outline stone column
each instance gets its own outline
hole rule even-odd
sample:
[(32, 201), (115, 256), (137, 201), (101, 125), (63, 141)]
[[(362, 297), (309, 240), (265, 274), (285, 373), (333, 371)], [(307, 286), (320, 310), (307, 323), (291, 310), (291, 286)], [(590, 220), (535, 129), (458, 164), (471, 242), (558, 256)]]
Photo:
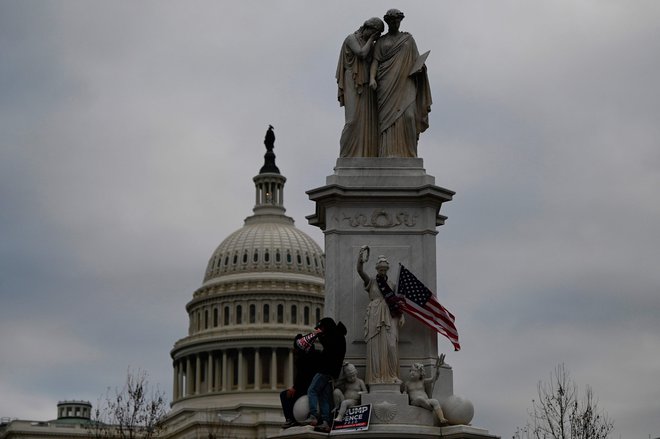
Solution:
[(173, 362), (173, 383), (172, 400), (175, 401), (179, 398), (179, 394), (178, 375), (178, 363), (175, 359)]
[(221, 370), (222, 378), (222, 383), (221, 388), (223, 392), (226, 392), (228, 388), (227, 383), (228, 383), (227, 368), (228, 361), (227, 356), (227, 351), (223, 349), (222, 354), (222, 372)]
[(213, 358), (212, 351), (208, 352), (207, 364), (207, 368), (205, 376), (206, 380), (206, 392), (209, 393), (213, 392), (213, 378), (214, 374), (213, 369)]
[(194, 394), (200, 394), (201, 392), (201, 356), (199, 353), (195, 355), (195, 385)]
[(237, 363), (238, 373), (238, 390), (240, 391), (244, 389), (245, 370), (243, 353), (241, 348), (239, 348), (237, 357), (238, 357)]
[(254, 355), (254, 368), (255, 386), (255, 390), (259, 390), (261, 387), (261, 372), (260, 352), (260, 348), (255, 348)]
[(194, 395), (193, 394), (192, 390), (193, 382), (193, 376), (192, 369), (191, 354), (186, 357), (186, 396)]
[(221, 380), (221, 358), (219, 355), (220, 351), (219, 352), (218, 350), (214, 356), (214, 389), (215, 393), (220, 391), (222, 387)]
[(277, 389), (277, 355), (276, 348), (272, 348), (271, 353), (271, 362), (270, 379), (271, 389), (273, 390)]
[(287, 378), (288, 384), (287, 382), (287, 387), (292, 387), (293, 385), (293, 365), (293, 351), (289, 349), (288, 362), (288, 369)]
[(184, 391), (184, 365), (181, 360), (182, 359), (179, 359), (178, 364), (178, 398), (183, 398), (181, 397), (185, 396)]

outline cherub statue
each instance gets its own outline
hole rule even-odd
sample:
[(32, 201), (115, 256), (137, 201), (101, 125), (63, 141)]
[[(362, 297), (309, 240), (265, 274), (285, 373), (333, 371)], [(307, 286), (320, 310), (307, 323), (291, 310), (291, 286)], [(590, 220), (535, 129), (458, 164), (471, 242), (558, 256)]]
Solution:
[(339, 407), (335, 421), (340, 421), (343, 417), (347, 409), (360, 403), (360, 394), (368, 392), (366, 386), (363, 380), (357, 377), (357, 370), (353, 364), (349, 363), (345, 363), (343, 367), (343, 381), (337, 384), (339, 385), (335, 389), (335, 405)]
[(418, 363), (412, 364), (409, 374), (409, 378), (405, 383), (405, 389), (409, 396), (410, 405), (417, 406), (425, 409), (434, 411), (441, 425), (449, 423), (445, 418), (439, 402), (435, 399), (430, 398), (429, 395), (432, 394), (432, 389), (439, 375), (440, 368), (439, 367), (442, 363), (444, 355), (437, 360), (435, 377), (426, 379), (426, 373), (423, 364)]

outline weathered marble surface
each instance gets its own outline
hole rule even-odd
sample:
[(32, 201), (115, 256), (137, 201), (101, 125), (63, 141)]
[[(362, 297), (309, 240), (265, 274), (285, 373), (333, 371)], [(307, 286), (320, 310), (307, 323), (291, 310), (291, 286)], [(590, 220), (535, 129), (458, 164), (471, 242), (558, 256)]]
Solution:
[(405, 14), (397, 9), (389, 9), (384, 17), (388, 27), (388, 32), (378, 39), (374, 47), (373, 59), (370, 71), (370, 87), (376, 91), (379, 135), (378, 157), (417, 157), (417, 146), (420, 133), (424, 132), (429, 126), (428, 114), (432, 103), (430, 88), (425, 62), (428, 52), (420, 56), (416, 43), (411, 34), (398, 30)]
[[(424, 171), (422, 158), (339, 158), (336, 163), (335, 172), (326, 178), (326, 185), (309, 191), (310, 198), (316, 202), (316, 212), (308, 218), (311, 224), (321, 228), (325, 235), (326, 276), (325, 313), (345, 323), (348, 329), (346, 359), (358, 368), (360, 376), (365, 376), (366, 350), (364, 339), (364, 320), (369, 298), (364, 289), (364, 281), (355, 270), (356, 256), (363, 245), (369, 243), (372, 255), (387, 255), (390, 263), (390, 281), (397, 282), (399, 262), (409, 268), (426, 285), (434, 291), (436, 283), (436, 242), (437, 226), (443, 224), (445, 217), (440, 214), (441, 204), (451, 200), (453, 192), (435, 185), (435, 178)], [(399, 377), (407, 373), (412, 363), (421, 363), (432, 368), (438, 356), (437, 333), (410, 317), (399, 331)], [(452, 390), (439, 379), (435, 392)], [(440, 395), (434, 393), (434, 398), (441, 399)]]
[(378, 121), (376, 97), (375, 93), (369, 86), (369, 75), (374, 43), (384, 29), (384, 23), (378, 18), (374, 17), (369, 19), (355, 32), (347, 36), (341, 47), (336, 75), (338, 90), (338, 101), (345, 111), (345, 124), (340, 137), (340, 157), (376, 157), (378, 150)]

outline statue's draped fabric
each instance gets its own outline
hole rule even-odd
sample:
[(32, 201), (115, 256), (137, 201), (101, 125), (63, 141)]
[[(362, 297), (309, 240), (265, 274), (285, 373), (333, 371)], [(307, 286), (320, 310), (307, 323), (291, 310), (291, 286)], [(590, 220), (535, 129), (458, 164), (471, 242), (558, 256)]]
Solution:
[[(398, 342), (399, 318), (392, 317), (389, 307), (378, 286), (376, 279), (372, 278), (365, 287), (370, 301), (367, 307), (365, 319), (366, 365), (365, 380), (366, 384), (379, 383), (399, 383), (398, 375), (399, 369)], [(389, 282), (390, 288), (394, 289), (394, 285)]]
[(401, 32), (395, 36), (385, 35), (377, 41), (374, 51), (374, 60), (378, 62), (378, 69), (376, 74), (379, 136), (378, 157), (417, 157), (417, 145), (419, 134), (428, 128), (428, 115), (432, 101), (425, 64), (416, 72), (412, 71), (418, 58), (419, 54), (414, 38), (408, 32)]
[(377, 119), (375, 94), (369, 87), (369, 71), (371, 58), (361, 59), (351, 50), (347, 43), (348, 38), (356, 38), (361, 48), (367, 42), (362, 40), (357, 32), (348, 36), (342, 45), (338, 63), (336, 75), (338, 86), (338, 98), (340, 105), (345, 107), (345, 123), (340, 140), (340, 157), (376, 157), (378, 144), (378, 119)]

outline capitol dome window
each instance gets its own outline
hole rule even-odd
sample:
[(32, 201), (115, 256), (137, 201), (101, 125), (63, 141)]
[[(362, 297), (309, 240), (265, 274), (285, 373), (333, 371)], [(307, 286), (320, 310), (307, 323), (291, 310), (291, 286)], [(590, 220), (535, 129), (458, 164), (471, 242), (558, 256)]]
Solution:
[(268, 304), (264, 304), (263, 307), (263, 322), (265, 323), (269, 323), (270, 317), (270, 309)]
[(256, 305), (252, 304), (249, 307), (249, 323), (254, 324), (252, 323), (256, 323)]
[(208, 319), (209, 315), (208, 310), (204, 310), (204, 329), (208, 329)]
[(299, 252), (297, 250), (296, 255), (297, 263), (298, 265), (302, 265), (302, 258)]
[(303, 322), (305, 326), (310, 325), (310, 310), (308, 306), (305, 306), (304, 308), (303, 317)]
[(276, 253), (275, 259), (277, 263), (280, 263), (281, 261), (281, 255), (279, 249), (278, 250), (277, 248)]
[(297, 324), (297, 307), (296, 305), (292, 305), (291, 308), (291, 323), (293, 324)]
[(270, 259), (269, 256), (269, 252), (266, 248), (264, 255), (264, 262), (268, 263)]
[(237, 305), (236, 308), (236, 324), (242, 324), (242, 307), (241, 305)]
[(219, 320), (218, 317), (219, 317), (218, 308), (214, 307), (213, 310), (213, 326), (216, 327), (217, 327), (219, 322), (217, 321)]
[(292, 258), (291, 254), (289, 250), (287, 250), (287, 263), (292, 263)]
[(277, 307), (277, 323), (283, 323), (284, 319), (284, 306), (281, 304), (280, 303)]
[(255, 249), (253, 257), (253, 262), (255, 262), (255, 263), (259, 261), (259, 255), (258, 250)]
[(238, 255), (239, 254), (235, 253), (233, 259), (233, 265), (236, 265), (238, 261)]
[(230, 315), (230, 311), (229, 306), (225, 306), (224, 308), (223, 325), (227, 326), (228, 324), (229, 326)]
[(248, 261), (248, 253), (246, 249), (243, 255), (242, 262), (244, 264), (246, 264)]
[(226, 255), (224, 261), (224, 265), (227, 266), (228, 266), (229, 260), (229, 255)]

